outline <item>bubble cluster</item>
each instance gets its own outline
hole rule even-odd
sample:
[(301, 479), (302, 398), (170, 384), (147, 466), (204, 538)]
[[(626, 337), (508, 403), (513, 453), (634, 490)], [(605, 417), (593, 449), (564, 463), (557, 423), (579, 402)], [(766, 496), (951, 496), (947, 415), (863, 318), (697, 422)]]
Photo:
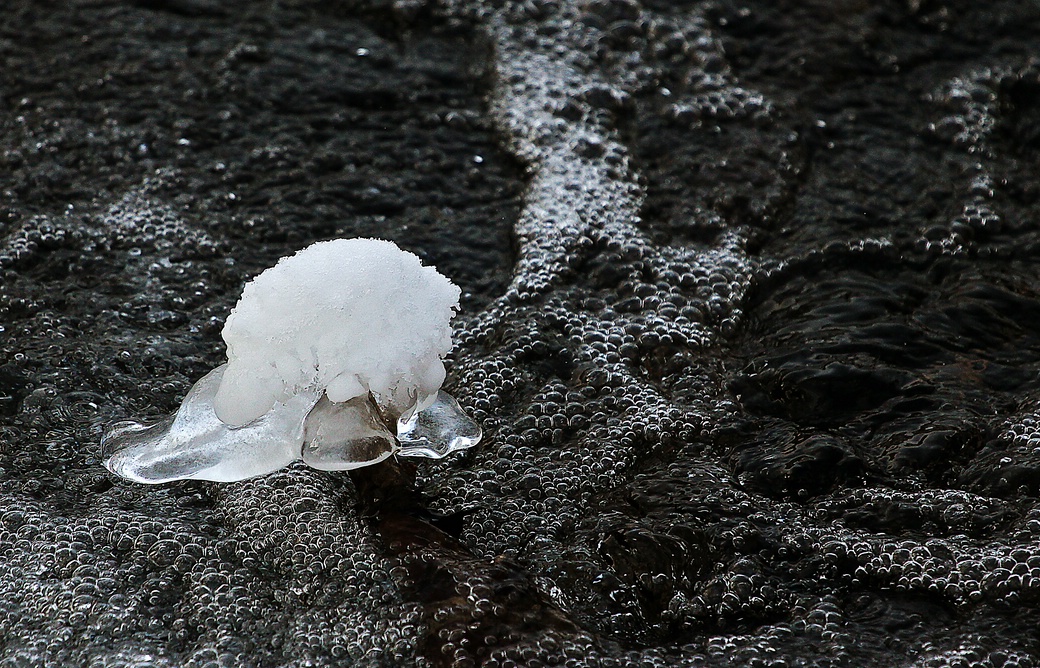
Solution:
[(209, 254), (217, 251), (216, 245), (208, 233), (185, 222), (171, 207), (155, 197), (158, 193), (176, 183), (176, 173), (161, 173), (144, 180), (141, 186), (126, 193), (121, 200), (111, 206), (100, 215), (96, 223), (102, 232), (116, 248), (125, 248), (135, 255), (148, 251), (163, 253), (175, 252), (179, 249), (189, 249), (194, 254)]
[(73, 241), (70, 237), (69, 231), (63, 227), (55, 225), (47, 216), (34, 216), (14, 230), (9, 232), (0, 251), (0, 268), (14, 266), (31, 258), (38, 252), (61, 248)]
[(1004, 153), (1003, 145), (1010, 142), (1017, 151), (1031, 143), (1031, 132), (1022, 127), (1030, 122), (1024, 115), (1024, 107), (1040, 86), (1040, 71), (1033, 61), (1022, 64), (980, 68), (952, 78), (927, 97), (937, 108), (948, 113), (939, 120), (928, 124), (927, 130), (938, 138), (951, 144), (963, 152), (962, 169), (964, 182), (962, 210), (946, 228), (933, 227), (927, 230), (918, 242), (918, 248), (928, 253), (945, 254), (966, 253), (1002, 230), (1005, 222), (994, 205), (1002, 185), (1008, 185), (1008, 178), (995, 177), (994, 171), (1007, 169), (995, 162), (996, 155)]

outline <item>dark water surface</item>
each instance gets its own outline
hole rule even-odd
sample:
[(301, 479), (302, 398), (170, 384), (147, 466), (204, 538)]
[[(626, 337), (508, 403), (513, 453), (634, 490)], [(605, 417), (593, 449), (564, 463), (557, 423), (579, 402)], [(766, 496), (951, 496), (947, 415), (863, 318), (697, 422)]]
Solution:
[[(46, 3), (16, 0), (0, 12), (0, 575), (0, 666), (1038, 666), (1040, 651), (1040, 7), (1030, 2), (683, 2), (604, 0), (512, 3), (109, 1)], [(222, 323), (248, 278), (312, 241), (346, 236), (388, 237), (438, 267), (465, 291), (446, 386), (485, 427), (486, 440), (471, 453), (417, 468), (394, 462), (344, 475), (295, 466), (267, 477), (226, 485), (188, 482), (149, 487), (117, 480), (100, 466), (99, 433), (110, 420), (169, 414), (193, 382), (223, 360)]]

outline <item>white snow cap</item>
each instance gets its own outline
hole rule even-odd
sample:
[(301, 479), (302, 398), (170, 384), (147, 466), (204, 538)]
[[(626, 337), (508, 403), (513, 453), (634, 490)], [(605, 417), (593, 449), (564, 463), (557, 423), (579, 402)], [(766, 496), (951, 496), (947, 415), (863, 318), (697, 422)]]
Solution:
[(415, 407), (421, 409), (434, 400), (446, 374), (441, 360), (452, 348), (450, 321), (457, 309), (461, 290), (432, 267), (423, 266), (418, 257), (388, 241), (358, 238), (318, 242), (282, 260), (246, 284), (241, 299), (228, 317), (222, 335), (227, 345), (228, 364), (213, 402), (218, 419), (232, 426), (241, 426), (267, 413), (275, 405), (308, 388), (323, 389), (332, 402), (343, 402), (371, 391), (383, 411), (396, 418)]

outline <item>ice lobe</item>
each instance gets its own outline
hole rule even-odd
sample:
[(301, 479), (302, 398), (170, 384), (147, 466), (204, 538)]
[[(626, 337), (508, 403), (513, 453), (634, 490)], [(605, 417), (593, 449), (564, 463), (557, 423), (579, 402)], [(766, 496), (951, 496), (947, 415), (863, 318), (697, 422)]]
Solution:
[(106, 462), (108, 469), (125, 478), (138, 482), (157, 483), (180, 479), (199, 479), (224, 482), (239, 480), (276, 471), (298, 458), (303, 439), (304, 421), (317, 400), (314, 391), (299, 394), (258, 419), (249, 429), (237, 430), (220, 421), (212, 409), (213, 396), (226, 367), (222, 365), (208, 374), (192, 387), (175, 416), (150, 427), (129, 421), (113, 424), (103, 440), (103, 447), (113, 453)]
[(378, 463), (393, 454), (438, 458), (478, 443), (482, 431), (440, 387), (446, 375), (441, 358), (451, 350), (451, 323), (461, 291), (451, 281), (392, 243), (368, 238), (320, 242), (284, 259), (246, 285), (243, 296), (226, 321), (223, 336), (228, 346), (228, 361), (194, 384), (175, 415), (152, 426), (125, 420), (110, 427), (101, 441), (107, 469), (135, 482), (156, 483), (185, 479), (232, 481), (272, 472), (298, 459), (321, 470), (345, 470)]
[(397, 418), (418, 402), (420, 409), (430, 404), (444, 379), (442, 359), (451, 349), (450, 321), (457, 307), (461, 290), (433, 268), (423, 266), (417, 256), (399, 249), (393, 242), (371, 239), (342, 239), (318, 243), (282, 260), (246, 285), (241, 299), (227, 319), (222, 335), (228, 347), (228, 366), (213, 403), (218, 419), (230, 425), (241, 427), (308, 386), (324, 387), (330, 401), (342, 403), (371, 391), (381, 409)]

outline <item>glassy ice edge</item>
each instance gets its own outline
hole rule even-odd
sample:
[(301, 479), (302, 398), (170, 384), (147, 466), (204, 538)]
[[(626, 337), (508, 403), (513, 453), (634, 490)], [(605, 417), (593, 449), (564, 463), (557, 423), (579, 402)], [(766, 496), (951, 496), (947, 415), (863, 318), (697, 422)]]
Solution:
[(471, 447), (479, 442), (482, 436), (481, 426), (466, 415), (453, 397), (440, 389), (433, 403), (421, 410), (413, 413), (408, 419), (398, 420), (397, 436), (400, 446), (399, 455), (440, 459), (453, 452)]
[(375, 464), (394, 454), (438, 459), (476, 444), (481, 438), (480, 425), (468, 418), (451, 395), (439, 390), (433, 403), (418, 411), (407, 411), (398, 422), (396, 439), (368, 394), (340, 404), (329, 401), (319, 390), (304, 391), (276, 405), (267, 413), (242, 427), (231, 427), (217, 419), (212, 403), (226, 365), (222, 365), (197, 382), (189, 391), (175, 415), (151, 425), (126, 420), (112, 424), (101, 439), (105, 468), (131, 481), (153, 484), (186, 479), (228, 482), (271, 473), (299, 459), (320, 470), (347, 470)]

